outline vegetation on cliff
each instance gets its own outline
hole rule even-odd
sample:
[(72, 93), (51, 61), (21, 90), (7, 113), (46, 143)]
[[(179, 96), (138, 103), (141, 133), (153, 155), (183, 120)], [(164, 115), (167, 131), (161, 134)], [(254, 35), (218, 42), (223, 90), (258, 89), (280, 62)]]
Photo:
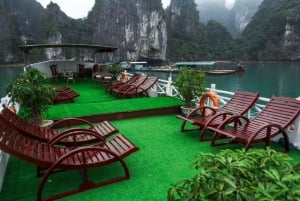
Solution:
[[(96, 0), (94, 7), (86, 18), (77, 20), (69, 18), (62, 12), (57, 4), (51, 2), (46, 9), (34, 0), (0, 0), (0, 24), (1, 28), (0, 39), (2, 47), (0, 51), (0, 63), (23, 62), (23, 54), (18, 49), (18, 45), (45, 43), (86, 43), (116, 46), (118, 50), (114, 55), (114, 61), (141, 59), (174, 61), (185, 60), (212, 60), (229, 59), (262, 60), (295, 61), (300, 59), (300, 2), (296, 0), (265, 0), (261, 5), (249, 24), (245, 28), (240, 38), (233, 38), (228, 30), (219, 22), (211, 20), (204, 24), (199, 22), (199, 12), (194, 0), (171, 0), (171, 5), (164, 11), (160, 0), (149, 1), (127, 0)], [(88, 57), (82, 53), (72, 49), (68, 49), (63, 52), (65, 57), (82, 59)], [(42, 50), (37, 50), (31, 54), (30, 62), (45, 59), (46, 55)], [(240, 8), (244, 5), (238, 4), (232, 9)]]

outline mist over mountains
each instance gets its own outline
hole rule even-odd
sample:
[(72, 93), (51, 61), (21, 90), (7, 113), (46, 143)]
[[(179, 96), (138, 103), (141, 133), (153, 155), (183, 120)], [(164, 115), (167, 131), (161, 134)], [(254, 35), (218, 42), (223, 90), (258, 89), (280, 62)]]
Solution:
[[(56, 3), (50, 3), (45, 10), (36, 0), (0, 0), (0, 24), (1, 28), (0, 37), (1, 44), (0, 55), (0, 63), (18, 63), (23, 62), (23, 53), (18, 49), (19, 45), (29, 44), (62, 43), (72, 43), (93, 44), (118, 47), (118, 50), (112, 55), (101, 55), (100, 60), (118, 62), (123, 60), (169, 61), (238, 60), (273, 61), (300, 61), (300, 0), (236, 0), (231, 8), (226, 7), (225, 0), (171, 0), (170, 6), (163, 10), (161, 0), (142, 1), (138, 0), (96, 0), (94, 6), (86, 18), (77, 20), (68, 17)], [(64, 50), (39, 49), (30, 54), (30, 61), (39, 61), (47, 59), (62, 59), (69, 58), (87, 61), (96, 57), (92, 51), (68, 49)]]
[(214, 20), (220, 23), (231, 33), (233, 37), (240, 37), (242, 32), (249, 23), (263, 1), (264, 0), (235, 0), (231, 8), (226, 7), (226, 0), (195, 0), (198, 9), (200, 14), (200, 22), (207, 24), (206, 23), (210, 20)]

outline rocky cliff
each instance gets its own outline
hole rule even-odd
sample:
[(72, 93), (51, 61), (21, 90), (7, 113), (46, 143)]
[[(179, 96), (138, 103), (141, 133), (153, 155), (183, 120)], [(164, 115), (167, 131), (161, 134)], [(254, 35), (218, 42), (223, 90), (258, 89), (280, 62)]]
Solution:
[[(224, 7), (235, 15), (227, 14), (222, 15), (216, 7), (211, 13), (220, 15), (225, 20), (228, 16), (235, 21), (230, 24), (240, 30), (244, 29), (240, 38), (233, 39), (226, 29), (218, 22), (210, 20), (204, 24), (199, 22), (199, 13), (195, 0), (171, 0), (171, 5), (164, 11), (160, 0), (96, 0), (93, 8), (85, 19), (71, 19), (62, 12), (57, 4), (51, 2), (46, 9), (34, 0), (0, 0), (0, 24), (1, 28), (0, 37), (1, 44), (0, 55), (0, 63), (23, 62), (23, 53), (16, 47), (26, 44), (53, 43), (74, 43), (97, 44), (114, 46), (119, 49), (113, 54), (105, 54), (97, 55), (97, 61), (111, 61), (118, 62), (124, 60), (137, 60), (162, 61), (235, 59), (256, 60), (284, 60), (293, 61), (300, 60), (300, 4), (299, 0), (280, 1), (264, 0), (250, 22), (248, 21), (253, 14), (255, 6), (262, 0), (236, 0), (234, 5)], [(62, 59), (95, 60), (94, 52), (86, 50), (62, 49), (35, 50), (29, 59), (33, 62), (48, 59)], [(225, 0), (209, 0), (209, 2), (221, 1), (223, 11)]]
[(284, 34), (282, 40), (282, 49), (284, 53), (286, 58), (291, 61), (300, 60), (300, 11), (295, 9), (291, 9), (289, 13), (287, 13), (286, 20), (285, 29)]
[(260, 7), (253, 19), (245, 29), (242, 36), (243, 40), (242, 45), (243, 45), (244, 59), (261, 60), (284, 60), (293, 61), (300, 60), (300, 40), (299, 42), (300, 34), (300, 4), (299, 0), (279, 1), (265, 0)]
[(163, 11), (160, 0), (145, 1), (137, 0), (113, 0), (113, 4), (111, 0), (97, 0), (95, 5), (88, 18), (94, 26), (93, 35), (93, 42), (97, 44), (103, 44), (118, 47), (118, 49), (114, 56), (117, 61), (122, 59), (133, 60), (145, 59), (154, 60), (165, 60), (166, 56), (167, 42), (167, 29)]
[(21, 43), (26, 43), (30, 41), (32, 43), (39, 42), (44, 36), (42, 31), (40, 28), (41, 21), (39, 21), (44, 10), (40, 4), (35, 3), (31, 0), (0, 0), (0, 24), (1, 28), (0, 37), (1, 44), (0, 57), (0, 63), (13, 61), (18, 62), (23, 59), (21, 52), (17, 50), (17, 45)]
[(170, 61), (191, 60), (196, 60), (202, 56), (202, 52), (196, 50), (202, 50), (201, 45), (204, 38), (204, 26), (199, 23), (199, 13), (193, 0), (171, 0), (171, 4), (166, 11), (168, 30), (168, 50), (167, 54)]
[(235, 0), (232, 5), (226, 4), (226, 0), (195, 0), (198, 9), (200, 13), (200, 22), (206, 23), (210, 20), (214, 20), (217, 21), (227, 28), (228, 31), (235, 37), (239, 37), (241, 33), (247, 25), (251, 20), (263, 0)]
[[(17, 45), (45, 43), (78, 43), (97, 44), (113, 46), (119, 48), (113, 56), (104, 55), (104, 60), (111, 59), (115, 62), (123, 60), (138, 60), (142, 59), (155, 60), (165, 60), (166, 56), (167, 42), (167, 32), (162, 5), (160, 0), (145, 1), (137, 0), (96, 0), (94, 7), (86, 19), (75, 20), (68, 17), (62, 12), (57, 4), (51, 2), (45, 9), (38, 3), (34, 0), (0, 0), (0, 25), (4, 28), (0, 34), (0, 39), (3, 43), (0, 53), (0, 59), (1, 63), (12, 62), (20, 62), (23, 58), (22, 53), (17, 49)], [(48, 49), (44, 52), (38, 49), (30, 60), (73, 58), (85, 60), (92, 60), (94, 56), (92, 51), (79, 51), (68, 49), (63, 51), (60, 49)]]

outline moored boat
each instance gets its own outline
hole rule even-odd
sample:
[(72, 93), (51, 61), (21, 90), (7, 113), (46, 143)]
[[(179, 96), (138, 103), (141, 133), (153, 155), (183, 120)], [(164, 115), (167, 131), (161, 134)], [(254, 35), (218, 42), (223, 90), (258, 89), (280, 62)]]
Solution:
[(243, 66), (236, 62), (226, 61), (202, 61), (200, 62), (178, 62), (174, 64), (175, 67), (180, 70), (180, 68), (185, 67), (189, 67), (194, 68), (199, 71), (205, 72), (206, 75), (225, 75), (243, 72), (245, 71), (245, 68)]

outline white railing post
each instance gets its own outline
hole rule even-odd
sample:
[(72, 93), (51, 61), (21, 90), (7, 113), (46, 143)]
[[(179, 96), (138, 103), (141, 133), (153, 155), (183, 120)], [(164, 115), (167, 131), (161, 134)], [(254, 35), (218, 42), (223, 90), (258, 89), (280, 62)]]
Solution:
[(210, 91), (215, 92), (216, 88), (216, 84), (211, 84), (210, 89)]
[(172, 96), (172, 79), (171, 75), (168, 79), (167, 85), (166, 88), (166, 95), (168, 96)]
[[(300, 150), (300, 115), (299, 115), (294, 122), (287, 130), (287, 131), (290, 141), (297, 150)], [(298, 97), (297, 100), (300, 100), (300, 97)]]
[[(216, 84), (211, 84), (210, 87), (210, 92), (215, 92), (213, 93), (217, 94), (216, 91)], [(212, 108), (214, 108), (213, 101), (212, 100), (208, 98), (207, 101), (208, 106)], [(219, 109), (218, 107), (217, 109)]]

